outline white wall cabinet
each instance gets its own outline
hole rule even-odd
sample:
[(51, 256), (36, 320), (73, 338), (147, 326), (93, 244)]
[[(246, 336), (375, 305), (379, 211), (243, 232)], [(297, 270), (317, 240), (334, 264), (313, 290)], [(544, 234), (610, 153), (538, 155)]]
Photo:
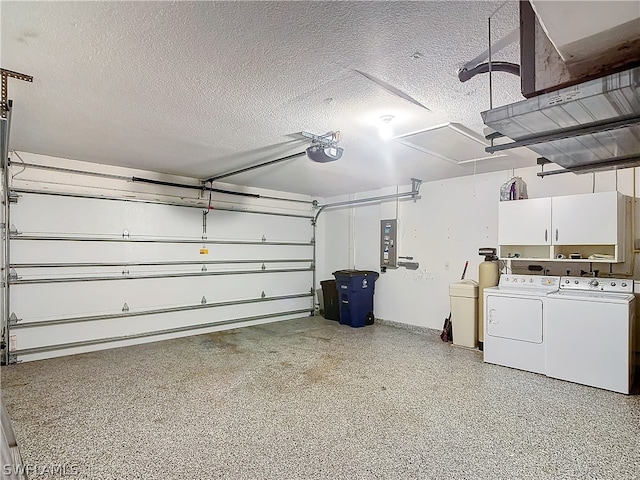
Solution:
[(597, 245), (618, 244), (620, 235), (624, 230), (624, 215), (621, 219), (619, 214), (624, 213), (624, 197), (615, 191), (598, 193), (557, 197), (552, 198), (552, 210), (553, 244), (558, 245), (571, 245), (590, 244)]
[(540, 198), (515, 201), (499, 202), (499, 226), (498, 236), (500, 244), (509, 245), (551, 245), (551, 198)]
[(585, 261), (615, 263), (624, 261), (625, 231), (627, 197), (614, 191), (597, 193), (503, 202), (499, 203), (499, 228), (498, 232), (499, 256), (504, 259), (566, 260), (576, 256)]

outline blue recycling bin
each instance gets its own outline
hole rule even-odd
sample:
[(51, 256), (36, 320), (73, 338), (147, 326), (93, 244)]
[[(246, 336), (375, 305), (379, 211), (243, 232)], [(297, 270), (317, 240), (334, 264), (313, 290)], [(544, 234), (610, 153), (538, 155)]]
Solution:
[(363, 270), (340, 270), (332, 273), (336, 279), (336, 285), (338, 290), (340, 317), (340, 323), (346, 325), (353, 327), (363, 327), (367, 325), (373, 324), (374, 319), (373, 308), (373, 301), (375, 282), (379, 276), (378, 272)]

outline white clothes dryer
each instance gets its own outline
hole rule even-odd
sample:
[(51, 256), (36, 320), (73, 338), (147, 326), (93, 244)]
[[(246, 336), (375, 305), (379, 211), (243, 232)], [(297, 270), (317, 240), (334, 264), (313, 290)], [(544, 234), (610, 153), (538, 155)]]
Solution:
[(484, 289), (485, 328), (484, 349), (484, 362), (496, 364), (542, 374), (546, 374), (545, 345), (545, 324), (547, 295), (558, 290), (560, 278), (555, 276), (521, 275), (502, 274), (498, 286)]

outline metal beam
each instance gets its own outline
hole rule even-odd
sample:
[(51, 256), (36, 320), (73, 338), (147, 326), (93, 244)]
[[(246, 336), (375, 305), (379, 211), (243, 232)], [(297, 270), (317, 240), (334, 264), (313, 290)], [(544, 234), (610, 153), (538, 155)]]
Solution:
[(0, 322), (0, 328), (2, 331), (2, 339), (4, 342), (4, 357), (1, 362), (8, 365), (9, 359), (10, 329), (9, 323), (10, 309), (10, 261), (10, 205), (9, 182), (9, 172), (8, 151), (11, 117), (11, 109), (10, 107), (7, 117), (1, 119), (2, 125), (2, 134), (0, 138), (0, 150), (2, 153), (2, 170), (1, 168), (3, 197), (2, 201), (3, 215), (2, 229), (3, 251), (2, 279), (3, 303), (2, 319)]
[[(105, 200), (144, 203), (202, 209), (207, 208), (207, 204), (203, 202), (198, 204), (171, 202), (130, 198), (110, 197), (97, 195), (73, 193), (44, 191), (20, 188), (13, 188), (11, 192), (27, 194), (59, 196), (74, 198), (84, 198)], [(232, 208), (216, 206), (212, 211), (223, 211), (255, 214), (310, 219), (314, 216), (308, 215), (298, 214), (257, 210), (244, 210)]]
[(65, 267), (72, 268), (99, 267), (118, 267), (141, 266), (166, 266), (189, 265), (224, 265), (228, 264), (275, 263), (311, 263), (313, 259), (271, 259), (267, 260), (249, 259), (244, 259), (240, 260), (214, 260), (192, 261), (177, 261), (155, 262), (81, 262), (75, 263), (71, 262), (67, 263), (18, 263), (9, 265), (12, 268), (61, 268)]
[(568, 173), (581, 174), (618, 169), (632, 168), (640, 166), (640, 155), (627, 155), (629, 156), (616, 157), (603, 161), (591, 163), (574, 167), (563, 167), (563, 169), (548, 171), (537, 172), (537, 177), (543, 177), (551, 175), (555, 175)]
[(611, 120), (598, 121), (587, 124), (565, 128), (543, 133), (526, 136), (518, 140), (507, 144), (490, 146), (485, 148), (486, 152), (491, 153), (521, 147), (551, 142), (558, 140), (597, 133), (623, 128), (634, 125), (640, 124), (640, 115), (629, 115), (624, 117)]
[(73, 237), (67, 236), (45, 235), (25, 235), (21, 233), (10, 235), (10, 240), (41, 241), (61, 241), (84, 242), (96, 242), (151, 243), (178, 244), (241, 245), (259, 245), (282, 246), (311, 246), (311, 242), (262, 241), (232, 240), (187, 239), (155, 238), (138, 238), (134, 237), (130, 238), (110, 237), (112, 238), (99, 237), (79, 236)]
[(257, 274), (280, 273), (294, 273), (311, 271), (313, 268), (300, 268), (298, 269), (274, 269), (216, 271), (210, 272), (206, 271), (183, 273), (168, 273), (145, 275), (132, 275), (124, 274), (120, 276), (77, 277), (36, 278), (23, 280), (21, 279), (9, 278), (9, 285), (43, 284), (84, 282), (107, 281), (135, 280), (193, 277), (224, 276), (231, 275), (244, 275)]
[(239, 192), (228, 190), (209, 187), (202, 185), (195, 185), (161, 181), (139, 177), (110, 174), (68, 168), (37, 164), (25, 162), (21, 162), (21, 167), (38, 169), (42, 170), (81, 175), (132, 182), (144, 183), (181, 188), (203, 191), (210, 191), (218, 193), (231, 195), (274, 200), (308, 204), (313, 204), (313, 201), (307, 200), (291, 199), (282, 197), (269, 196), (244, 192)]
[(324, 209), (337, 207), (354, 205), (364, 203), (378, 202), (379, 201), (409, 197), (417, 199), (419, 194), (419, 189), (422, 182), (421, 180), (412, 178), (412, 190), (409, 192), (405, 192), (380, 196), (372, 197), (362, 199), (346, 200), (348, 201), (337, 202), (321, 205), (319, 210), (316, 214), (315, 221), (319, 215)]
[(214, 188), (203, 185), (194, 185), (163, 181), (132, 176), (130, 181), (136, 182), (164, 186), (202, 191), (206, 191), (253, 198), (260, 198), (261, 195), (243, 192), (236, 192), (228, 190)]
[(302, 151), (297, 153), (266, 162), (243, 168), (236, 170), (231, 171), (227, 173), (215, 175), (206, 179), (205, 182), (211, 182), (215, 181), (232, 176), (250, 171), (260, 168), (272, 165), (293, 159), (300, 156), (306, 155), (306, 151)]

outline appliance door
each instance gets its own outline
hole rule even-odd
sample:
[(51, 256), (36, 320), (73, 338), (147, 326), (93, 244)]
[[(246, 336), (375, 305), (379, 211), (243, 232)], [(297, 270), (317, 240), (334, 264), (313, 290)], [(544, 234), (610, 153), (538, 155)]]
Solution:
[(541, 344), (543, 340), (543, 302), (541, 298), (532, 298), (488, 295), (485, 306), (487, 314), (486, 324), (487, 328), (486, 335), (518, 341)]
[(547, 299), (545, 334), (546, 356), (546, 374), (551, 377), (623, 393), (628, 394), (631, 378), (632, 337), (630, 333), (632, 318), (630, 307), (631, 302), (601, 302), (598, 298), (578, 297), (552, 293)]

